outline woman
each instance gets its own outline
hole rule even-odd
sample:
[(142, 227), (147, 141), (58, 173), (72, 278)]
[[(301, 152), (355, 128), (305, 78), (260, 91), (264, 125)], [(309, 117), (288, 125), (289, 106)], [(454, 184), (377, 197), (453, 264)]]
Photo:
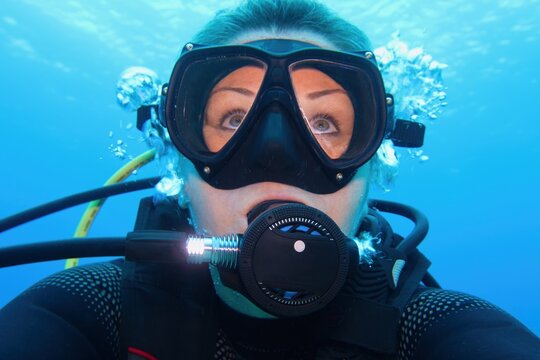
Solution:
[[(371, 178), (378, 178), (387, 165), (376, 151), (386, 138), (402, 145), (417, 146), (423, 134), (420, 125), (393, 122), (392, 97), (386, 94), (365, 34), (312, 1), (249, 1), (232, 10), (219, 13), (185, 48), (163, 93), (160, 120), (169, 132), (172, 149), (177, 155), (177, 172), (185, 184), (180, 204), (143, 202), (135, 229), (185, 230), (193, 226), (196, 232), (209, 235), (246, 234), (255, 232), (265, 217), (298, 211), (318, 221), (337, 241), (343, 233), (355, 247), (349, 252), (318, 241), (301, 226), (281, 228), (276, 240), (258, 240), (251, 250), (243, 246), (242, 253), (252, 252), (254, 259), (240, 275), (223, 266), (149, 264), (133, 259), (72, 269), (43, 280), (5, 307), (0, 314), (1, 329), (0, 354), (6, 358), (151, 359), (196, 358), (232, 359), (236, 358), (481, 359), (536, 359), (540, 353), (539, 339), (511, 317), (485, 301), (466, 295), (421, 286), (419, 281), (434, 284), (425, 273), (429, 263), (416, 249), (399, 247), (406, 241), (394, 233), (377, 211), (368, 209), (367, 195)], [(289, 258), (274, 253), (285, 237), (294, 246)], [(325, 253), (347, 254), (344, 269)], [(314, 259), (304, 260), (313, 248), (320, 249)], [(325, 268), (343, 276), (336, 281)]]

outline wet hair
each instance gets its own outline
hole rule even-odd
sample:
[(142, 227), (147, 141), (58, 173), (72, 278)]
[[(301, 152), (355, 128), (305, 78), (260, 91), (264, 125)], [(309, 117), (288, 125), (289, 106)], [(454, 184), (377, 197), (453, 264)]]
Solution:
[(273, 35), (278, 35), (282, 32), (293, 31), (303, 31), (321, 36), (342, 51), (369, 50), (371, 46), (369, 39), (362, 30), (340, 17), (320, 2), (313, 0), (246, 0), (236, 7), (219, 11), (193, 38), (193, 42), (208, 45), (223, 45), (231, 43), (238, 35), (256, 31), (269, 31)]

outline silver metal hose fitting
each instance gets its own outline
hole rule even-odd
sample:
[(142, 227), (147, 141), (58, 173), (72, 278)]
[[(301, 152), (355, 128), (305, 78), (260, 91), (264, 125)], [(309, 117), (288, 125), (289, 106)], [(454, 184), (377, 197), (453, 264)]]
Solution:
[(231, 269), (235, 269), (237, 264), (238, 257), (240, 250), (240, 237), (235, 234), (231, 234), (227, 235), (214, 237), (208, 237), (197, 235), (189, 235), (186, 246), (187, 254), (187, 261), (190, 263), (200, 264), (201, 263), (210, 263), (217, 266), (225, 267)]

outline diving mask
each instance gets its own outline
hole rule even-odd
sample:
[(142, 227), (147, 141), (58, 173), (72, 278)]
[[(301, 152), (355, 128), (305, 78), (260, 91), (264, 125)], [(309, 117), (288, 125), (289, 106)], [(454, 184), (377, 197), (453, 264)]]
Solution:
[(175, 66), (169, 84), (164, 84), (160, 119), (167, 128), (173, 143), (183, 155), (192, 161), (201, 177), (212, 186), (222, 189), (232, 189), (258, 182), (268, 181), (288, 184), (315, 193), (333, 193), (348, 183), (357, 169), (368, 161), (375, 153), (385, 137), (390, 137), (394, 130), (393, 99), (386, 92), (372, 52), (364, 51), (349, 53), (322, 49), (303, 42), (279, 39), (257, 41), (244, 45), (210, 47), (187, 44)]

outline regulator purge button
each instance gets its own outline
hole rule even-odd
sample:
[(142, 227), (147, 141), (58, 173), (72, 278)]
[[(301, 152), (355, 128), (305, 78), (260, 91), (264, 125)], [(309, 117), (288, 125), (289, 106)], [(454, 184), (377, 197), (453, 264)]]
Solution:
[[(250, 298), (263, 310), (279, 317), (287, 317), (307, 315), (321, 309), (333, 300), (344, 284), (349, 270), (350, 260), (346, 237), (330, 217), (318, 210), (302, 204), (275, 204), (258, 214), (249, 225), (246, 231), (240, 252), (238, 269), (240, 277)], [(268, 204), (261, 204), (258, 210)]]
[(294, 248), (296, 252), (300, 253), (304, 251), (306, 247), (305, 243), (301, 240), (297, 240), (294, 244)]

